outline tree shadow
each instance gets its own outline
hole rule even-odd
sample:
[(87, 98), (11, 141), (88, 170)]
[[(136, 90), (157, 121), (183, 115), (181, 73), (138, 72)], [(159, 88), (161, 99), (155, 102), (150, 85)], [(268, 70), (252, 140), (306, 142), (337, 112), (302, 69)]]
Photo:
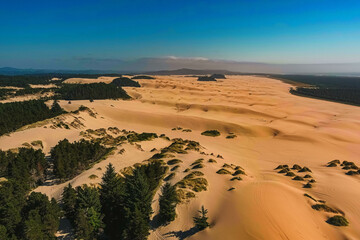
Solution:
[(157, 214), (157, 216), (156, 214), (150, 222), (151, 229), (157, 229), (159, 227), (165, 225), (161, 223), (160, 218), (160, 214)]
[(165, 234), (164, 235), (164, 236), (169, 237), (176, 237), (180, 240), (183, 240), (199, 232), (199, 229), (195, 226), (185, 231), (172, 231)]

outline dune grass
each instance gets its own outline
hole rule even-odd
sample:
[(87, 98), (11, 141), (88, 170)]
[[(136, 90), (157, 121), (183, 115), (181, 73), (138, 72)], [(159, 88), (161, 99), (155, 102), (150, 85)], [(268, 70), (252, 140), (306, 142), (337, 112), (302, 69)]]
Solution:
[(207, 130), (203, 132), (202, 131), (201, 135), (215, 137), (220, 136), (220, 132), (217, 130)]
[(336, 226), (348, 226), (349, 224), (348, 220), (344, 217), (340, 215), (335, 215), (337, 216), (330, 217), (326, 222), (329, 224)]

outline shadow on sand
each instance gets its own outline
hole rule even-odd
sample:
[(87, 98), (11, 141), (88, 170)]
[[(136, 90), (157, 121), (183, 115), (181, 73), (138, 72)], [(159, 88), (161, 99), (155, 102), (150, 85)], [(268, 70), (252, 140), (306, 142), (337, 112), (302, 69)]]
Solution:
[(177, 237), (179, 240), (183, 240), (197, 233), (198, 232), (199, 232), (198, 228), (194, 227), (193, 227), (188, 230), (184, 231), (172, 231), (165, 234), (164, 235), (164, 236), (169, 237)]

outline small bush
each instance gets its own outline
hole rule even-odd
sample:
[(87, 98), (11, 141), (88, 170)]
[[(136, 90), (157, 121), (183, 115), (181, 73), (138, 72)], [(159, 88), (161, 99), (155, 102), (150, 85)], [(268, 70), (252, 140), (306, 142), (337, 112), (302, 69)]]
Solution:
[(203, 176), (205, 175), (201, 172), (199, 171), (195, 171), (185, 176), (184, 179), (188, 179), (198, 177)]
[(171, 167), (171, 171), (175, 171), (176, 170), (181, 166), (177, 165), (175, 166), (172, 168)]
[(175, 173), (171, 173), (166, 177), (164, 179), (165, 181), (169, 181), (175, 177)]
[(191, 168), (193, 169), (197, 169), (204, 168), (204, 164), (203, 164), (200, 163), (195, 165)]
[(297, 164), (294, 164), (292, 168), (294, 170), (301, 170), (301, 166)]
[(351, 170), (345, 173), (347, 175), (358, 175), (359, 174), (358, 171), (355, 171)]
[(179, 159), (173, 159), (171, 160), (170, 160), (166, 163), (169, 165), (174, 165), (180, 163), (184, 162), (183, 161)]
[(231, 172), (226, 169), (223, 168), (219, 170), (215, 173), (220, 174), (231, 174)]
[(216, 130), (208, 130), (203, 132), (202, 131), (201, 135), (215, 137), (220, 136), (220, 132)]
[(89, 179), (94, 179), (98, 178), (98, 176), (94, 174), (93, 174), (89, 176)]
[(196, 165), (202, 163), (203, 163), (204, 159), (202, 158), (195, 160), (190, 166)]
[(300, 172), (312, 172), (309, 168), (304, 166), (301, 170), (298, 171)]
[(313, 183), (317, 182), (314, 180), (316, 179), (312, 179), (308, 182)]
[(234, 177), (229, 180), (231, 181), (235, 181), (236, 180), (241, 181), (243, 179), (240, 177)]
[(217, 163), (217, 161), (213, 159), (209, 159), (208, 162), (211, 163)]
[(183, 179), (177, 183), (176, 184), (177, 187), (182, 188), (188, 188), (196, 192), (206, 191), (207, 189), (208, 183), (206, 179), (204, 178), (186, 178), (188, 179)]
[(290, 172), (290, 169), (288, 168), (283, 168), (285, 169), (281, 169), (278, 173), (285, 173)]
[(330, 217), (326, 222), (329, 224), (336, 226), (348, 226), (349, 224), (348, 220), (344, 217), (340, 215), (335, 215), (337, 216)]
[(231, 191), (235, 189), (236, 188), (232, 187), (227, 190), (230, 191)]
[(241, 175), (239, 174), (245, 175), (245, 172), (243, 170), (239, 169), (240, 170), (236, 170), (232, 175), (234, 176)]
[(326, 166), (329, 167), (337, 167), (337, 164), (335, 163), (330, 163)]
[(285, 176), (287, 176), (294, 177), (296, 175), (292, 172), (290, 171), (288, 172), (287, 172)]
[(310, 183), (308, 183), (304, 185), (303, 188), (312, 188), (312, 184)]
[(312, 208), (315, 210), (319, 211), (323, 211), (333, 213), (339, 213), (339, 211), (324, 204), (314, 204), (316, 205), (312, 205)]
[(183, 171), (185, 172), (189, 172), (190, 170), (190, 168), (188, 168)]
[(308, 174), (307, 174), (303, 177), (306, 178), (312, 178), (312, 176)]
[(229, 135), (225, 137), (227, 138), (225, 139), (232, 139), (238, 137), (235, 135)]
[(329, 164), (333, 163), (336, 164), (340, 164), (340, 160), (333, 160), (329, 162)]
[(296, 176), (292, 179), (298, 181), (303, 181), (304, 179), (300, 176)]

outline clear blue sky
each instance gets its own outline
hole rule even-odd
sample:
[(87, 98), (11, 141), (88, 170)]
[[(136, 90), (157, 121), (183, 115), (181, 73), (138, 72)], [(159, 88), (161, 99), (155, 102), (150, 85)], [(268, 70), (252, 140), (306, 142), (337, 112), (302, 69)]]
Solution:
[(0, 8), (0, 66), (11, 65), (18, 67), (25, 66), (37, 66), (55, 59), (88, 58), (113, 58), (126, 60), (147, 57), (162, 57), (167, 56), (194, 57), (275, 63), (337, 63), (360, 62), (360, 0), (242, 0), (234, 1), (224, 0), (220, 1), (202, 0), (167, 0), (161, 1), (141, 0), (115, 1), (69, 0), (55, 1), (49, 0), (17, 1), (2, 1)]

